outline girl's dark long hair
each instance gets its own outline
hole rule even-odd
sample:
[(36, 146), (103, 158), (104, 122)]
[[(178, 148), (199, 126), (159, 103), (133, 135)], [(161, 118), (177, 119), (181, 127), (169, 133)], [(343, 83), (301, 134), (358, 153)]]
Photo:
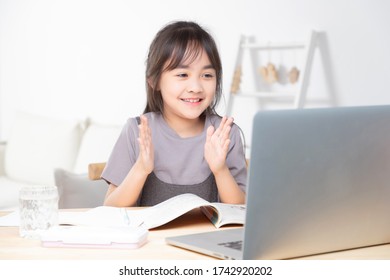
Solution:
[(178, 21), (167, 25), (158, 32), (155, 37), (150, 46), (146, 64), (146, 81), (147, 103), (143, 113), (154, 112), (158, 112), (163, 113), (163, 102), (161, 93), (158, 89), (158, 84), (162, 74), (165, 71), (173, 70), (184, 61), (192, 61), (196, 59), (199, 54), (203, 51), (207, 54), (210, 61), (215, 70), (217, 82), (215, 96), (213, 101), (204, 113), (207, 114), (216, 113), (216, 107), (222, 95), (222, 67), (220, 58), (216, 44), (211, 35), (199, 25), (194, 22)]

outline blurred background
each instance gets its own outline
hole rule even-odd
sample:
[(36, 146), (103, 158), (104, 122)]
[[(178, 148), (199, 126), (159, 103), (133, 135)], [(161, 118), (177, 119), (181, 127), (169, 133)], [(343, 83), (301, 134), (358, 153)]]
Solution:
[[(386, 83), (390, 80), (390, 16), (390, 0), (240, 0), (200, 0), (196, 1), (158, 0), (129, 1), (121, 0), (0, 0), (0, 140), (6, 141), (12, 127), (15, 111), (26, 111), (44, 115), (68, 118), (90, 118), (105, 123), (124, 124), (127, 118), (141, 114), (145, 105), (145, 83), (144, 79), (145, 63), (148, 47), (157, 31), (164, 25), (174, 20), (193, 20), (209, 30), (216, 40), (223, 64), (223, 84), (225, 97), (218, 108), (220, 114), (225, 114), (241, 35), (250, 36), (259, 42), (305, 42), (312, 30), (319, 32), (318, 44), (313, 59), (307, 96), (334, 96), (338, 106), (352, 106), (390, 103), (389, 87)], [(235, 104), (232, 114), (249, 139), (253, 114), (258, 108), (257, 104), (249, 99), (241, 99)], [(259, 55), (257, 63), (260, 67), (271, 61), (278, 67), (299, 67), (303, 56), (295, 51), (287, 54), (276, 52)], [(250, 58), (243, 57), (247, 66), (243, 65), (241, 84), (241, 89), (249, 89), (262, 77), (251, 74)]]

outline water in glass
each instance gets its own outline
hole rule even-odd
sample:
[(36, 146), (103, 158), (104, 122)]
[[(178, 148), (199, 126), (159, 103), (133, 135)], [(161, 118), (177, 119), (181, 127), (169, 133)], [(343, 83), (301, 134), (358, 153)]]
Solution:
[(21, 237), (39, 239), (42, 231), (46, 230), (53, 226), (58, 224), (58, 191), (56, 186), (31, 186), (23, 188), (20, 192), (19, 201), (20, 223), (19, 231)]

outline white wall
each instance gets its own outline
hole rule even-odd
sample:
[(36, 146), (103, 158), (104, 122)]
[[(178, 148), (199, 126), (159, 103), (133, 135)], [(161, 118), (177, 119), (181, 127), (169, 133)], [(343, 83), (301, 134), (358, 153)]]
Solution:
[[(253, 35), (261, 41), (293, 41), (306, 38), (307, 34), (310, 30), (320, 31), (319, 47), (315, 53), (308, 96), (324, 96), (335, 95), (339, 106), (348, 106), (386, 104), (390, 104), (390, 88), (388, 83), (390, 75), (390, 18), (388, 14), (390, 7), (390, 1), (384, 0), (311, 0), (279, 0), (265, 1), (247, 0), (245, 4), (245, 24), (243, 33)], [(239, 118), (239, 122), (243, 124), (249, 121), (248, 115), (254, 115), (254, 106), (246, 100), (237, 107), (245, 109), (246, 114), (239, 113), (240, 109), (237, 110), (235, 115)], [(246, 126), (248, 138), (250, 137), (250, 132)], [(277, 53), (272, 59), (278, 58)]]
[[(321, 43), (322, 53), (316, 52), (308, 95), (327, 95), (331, 91), (336, 94), (340, 105), (390, 104), (390, 94), (386, 83), (390, 72), (390, 57), (388, 53), (390, 46), (390, 19), (385, 13), (390, 10), (390, 2), (385, 0), (357, 0), (353, 1), (321, 0), (247, 0), (235, 1), (199, 0), (195, 2), (172, 0), (159, 1), (155, 0), (134, 1), (106, 0), (72, 0), (68, 1), (50, 0), (31, 1), (27, 0), (0, 0), (0, 139), (6, 139), (12, 125), (13, 115), (16, 110), (25, 110), (48, 115), (83, 118), (89, 116), (99, 121), (123, 123), (127, 117), (141, 114), (145, 101), (144, 78), (144, 63), (148, 46), (156, 32), (167, 22), (179, 19), (196, 20), (211, 31), (219, 46), (224, 68), (224, 87), (226, 93), (229, 89), (240, 34), (254, 35), (261, 41), (303, 41), (311, 29), (322, 31)], [(252, 103), (247, 100), (239, 103), (234, 112), (237, 121), (249, 135), (251, 116), (247, 112)], [(325, 79), (325, 67), (331, 79)]]
[(230, 45), (236, 42), (241, 24), (239, 18), (234, 19), (235, 13), (241, 9), (234, 1), (223, 1), (224, 15), (219, 15), (221, 10), (220, 1), (198, 1), (195, 6), (179, 0), (153, 1), (99, 1), (91, 0), (61, 1), (43, 0), (39, 1), (19, 0), (0, 0), (0, 118), (1, 138), (6, 138), (12, 123), (14, 110), (27, 110), (48, 115), (69, 116), (82, 118), (87, 116), (108, 122), (124, 123), (127, 117), (141, 114), (145, 104), (144, 65), (148, 46), (157, 31), (168, 22), (179, 19), (196, 20), (214, 33), (219, 45), (228, 45), (221, 53), (225, 58), (225, 64), (229, 64), (228, 54), (232, 52)]

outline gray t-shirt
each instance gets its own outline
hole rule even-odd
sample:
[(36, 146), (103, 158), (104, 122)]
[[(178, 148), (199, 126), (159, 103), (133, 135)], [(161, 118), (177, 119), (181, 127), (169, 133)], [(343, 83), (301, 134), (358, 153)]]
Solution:
[[(154, 148), (154, 175), (163, 182), (169, 184), (189, 186), (202, 183), (210, 177), (211, 171), (204, 157), (204, 148), (207, 128), (211, 125), (217, 128), (221, 120), (220, 116), (212, 115), (206, 117), (204, 131), (197, 136), (185, 138), (180, 137), (165, 121), (161, 113), (146, 113), (151, 131)], [(137, 139), (139, 135), (138, 124), (136, 118), (130, 118), (125, 125), (115, 145), (104, 170), (102, 174), (102, 178), (116, 186), (120, 185), (137, 159), (139, 152), (139, 147)], [(230, 137), (231, 141), (226, 161), (231, 173), (242, 190), (245, 191), (246, 185), (247, 172), (244, 151), (239, 128), (234, 124), (231, 130)]]

